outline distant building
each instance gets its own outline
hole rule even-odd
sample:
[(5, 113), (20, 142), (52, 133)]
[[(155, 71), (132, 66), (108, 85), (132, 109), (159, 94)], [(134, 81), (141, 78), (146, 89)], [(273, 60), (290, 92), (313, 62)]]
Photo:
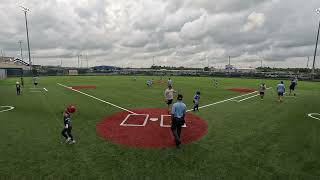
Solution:
[(111, 72), (116, 71), (121, 69), (119, 67), (111, 66), (96, 66), (94, 67), (93, 68), (94, 71), (105, 72)]
[(247, 73), (256, 73), (257, 72), (256, 68), (242, 68), (240, 69), (236, 69), (236, 72)]
[(14, 57), (0, 57), (0, 62), (13, 62), (14, 61)]
[(14, 57), (0, 57), (0, 68), (15, 68), (27, 70), (30, 69), (29, 64), (17, 58), (16, 60)]
[(228, 72), (235, 72), (236, 70), (236, 69), (233, 65), (229, 64), (228, 64), (226, 65), (225, 66), (225, 71)]

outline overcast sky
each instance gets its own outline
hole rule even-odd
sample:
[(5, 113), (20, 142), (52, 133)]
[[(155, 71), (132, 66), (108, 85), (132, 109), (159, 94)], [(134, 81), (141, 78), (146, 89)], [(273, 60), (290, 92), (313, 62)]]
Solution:
[[(208, 66), (221, 67), (228, 63), (228, 56), (231, 56), (231, 63), (239, 67), (259, 67), (262, 59), (262, 64), (272, 67), (307, 67), (307, 56), (310, 56), (310, 65), (313, 58), (318, 23), (320, 16), (315, 13), (315, 9), (320, 7), (320, 0), (45, 0), (0, 0), (0, 49), (4, 50), (6, 56), (20, 57), (20, 53), (18, 41), (23, 40), (23, 52), (24, 60), (28, 60), (24, 15), (18, 5), (27, 6), (31, 10), (28, 16), (31, 51), (35, 64), (50, 65), (60, 65), (61, 58), (64, 66), (77, 66), (77, 55), (81, 54), (83, 60), (87, 57), (90, 66), (97, 65), (113, 65), (123, 67), (150, 67), (153, 63), (153, 56), (155, 64), (160, 65), (200, 67)], [(320, 56), (316, 65), (320, 68)], [(87, 62), (83, 61), (83, 66), (87, 66)]]

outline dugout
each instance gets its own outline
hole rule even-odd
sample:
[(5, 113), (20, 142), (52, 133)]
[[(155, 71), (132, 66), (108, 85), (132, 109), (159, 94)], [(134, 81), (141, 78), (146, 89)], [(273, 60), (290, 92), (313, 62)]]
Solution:
[(0, 80), (1, 78), (3, 79), (7, 77), (19, 77), (23, 76), (23, 69), (21, 68), (0, 68)]

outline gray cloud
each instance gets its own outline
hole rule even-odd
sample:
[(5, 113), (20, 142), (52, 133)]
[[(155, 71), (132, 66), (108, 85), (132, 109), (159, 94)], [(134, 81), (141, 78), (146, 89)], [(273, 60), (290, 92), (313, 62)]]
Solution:
[(24, 57), (27, 57), (27, 51), (24, 18), (23, 12), (18, 8), (20, 3), (32, 9), (28, 16), (30, 31), (30, 39), (32, 54), (35, 58), (36, 63), (47, 65), (58, 65), (62, 56), (65, 65), (73, 66), (77, 60), (77, 54), (88, 54), (89, 64), (94, 65), (107, 64), (121, 66), (147, 67), (151, 65), (153, 56), (159, 64), (167, 65), (203, 67), (207, 64), (220, 67), (226, 64), (228, 60), (228, 56), (232, 56), (232, 62), (241, 67), (258, 66), (263, 58), (265, 65), (290, 66), (295, 67), (299, 66), (305, 67), (306, 56), (312, 56), (314, 50), (317, 22), (320, 18), (316, 16), (314, 11), (316, 7), (320, 7), (318, 0), (309, 0), (308, 3), (298, 0), (230, 0), (226, 1), (206, 0), (139, 0), (135, 1), (119, 0), (115, 1), (107, 0), (81, 0), (77, 1), (59, 0), (40, 1), (32, 0), (19, 0), (19, 2), (7, 0), (1, 0), (0, 5), (0, 49), (4, 50), (7, 55), (19, 57), (19, 40), (23, 40)]

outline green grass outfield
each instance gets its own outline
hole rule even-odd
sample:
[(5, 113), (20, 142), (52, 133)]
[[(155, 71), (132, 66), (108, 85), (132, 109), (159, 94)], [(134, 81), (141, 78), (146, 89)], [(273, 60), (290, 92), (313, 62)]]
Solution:
[[(137, 81), (133, 81), (131, 76), (102, 76), (98, 77), (39, 77), (40, 87), (45, 87), (49, 92), (30, 92), (31, 84), (31, 79), (25, 78), (25, 87), (20, 97), (15, 94), (15, 77), (0, 81), (0, 106), (8, 105), (15, 106), (14, 110), (0, 113), (0, 179), (151, 179), (308, 179), (320, 179), (320, 121), (308, 117), (307, 113), (320, 113), (320, 83), (304, 82), (298, 82), (296, 98), (285, 96), (284, 103), (278, 103), (274, 88), (267, 91), (264, 102), (255, 97), (239, 103), (231, 101), (226, 102), (202, 109), (196, 113), (208, 123), (208, 133), (198, 141), (182, 146), (182, 149), (171, 148), (157, 149), (143, 149), (127, 147), (122, 145), (114, 144), (101, 138), (96, 132), (96, 125), (106, 116), (121, 110), (57, 85), (58, 82), (68, 86), (75, 85), (96, 85), (97, 89), (80, 90), (86, 93), (126, 108), (138, 108), (165, 107), (163, 100), (164, 85), (156, 84), (151, 88), (147, 88), (145, 84), (147, 79), (159, 80), (159, 77), (137, 77)], [(184, 95), (187, 106), (192, 109), (192, 96), (198, 88), (201, 92), (201, 106), (230, 98), (242, 94), (225, 89), (242, 87), (257, 89), (261, 80), (219, 78), (219, 88), (212, 87), (212, 78), (196, 77), (173, 77), (174, 88)], [(73, 134), (78, 142), (74, 145), (67, 145), (60, 134), (63, 123), (61, 111), (69, 104), (76, 104), (78, 112), (73, 115)], [(275, 87), (279, 81), (271, 80), (264, 80), (268, 86)], [(285, 80), (288, 89), (289, 81)]]

